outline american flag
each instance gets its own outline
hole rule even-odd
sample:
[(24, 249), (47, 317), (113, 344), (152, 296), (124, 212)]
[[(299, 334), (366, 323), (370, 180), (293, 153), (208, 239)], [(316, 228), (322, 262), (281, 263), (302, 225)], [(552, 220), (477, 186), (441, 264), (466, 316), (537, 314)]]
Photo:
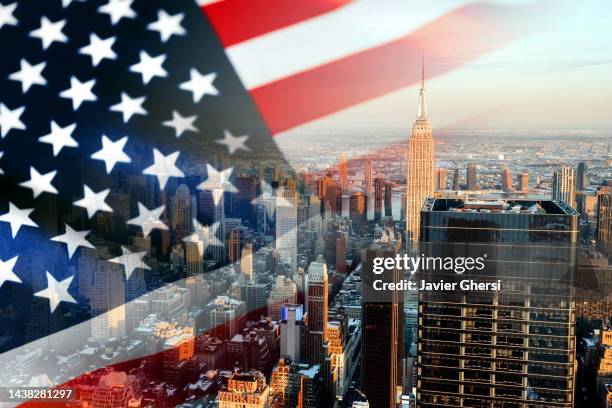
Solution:
[[(0, 314), (0, 367), (11, 367), (18, 355), (51, 345), (56, 348), (90, 332), (90, 325), (113, 311), (93, 313), (86, 287), (95, 290), (96, 278), (80, 273), (86, 263), (78, 260), (93, 256), (113, 265), (127, 284), (134, 273), (154, 270), (166, 237), (177, 234), (168, 220), (168, 202), (182, 182), (193, 192), (212, 190), (211, 184), (222, 184), (226, 194), (234, 194), (231, 162), (285, 163), (273, 137), (296, 127), (413, 84), (419, 81), (421, 55), (426, 49), (430, 76), (442, 75), (518, 36), (517, 20), (538, 6), (511, 6), (446, 0), (430, 3), (401, 0), (307, 0), (293, 1), (273, 0), (169, 1), (129, 0), (0, 1), (0, 39), (4, 49), (0, 72)], [(152, 275), (121, 302), (133, 302), (138, 296), (161, 287), (165, 280)], [(55, 362), (47, 361), (27, 367), (18, 374), (28, 378), (46, 373)], [(81, 375), (79, 367), (58, 377), (60, 382)], [(460, 30), (462, 37), (449, 35), (468, 25), (474, 30)], [(103, 361), (85, 370), (105, 367)], [(150, 350), (129, 357), (144, 357)], [(486, 38), (474, 33), (488, 31)]]

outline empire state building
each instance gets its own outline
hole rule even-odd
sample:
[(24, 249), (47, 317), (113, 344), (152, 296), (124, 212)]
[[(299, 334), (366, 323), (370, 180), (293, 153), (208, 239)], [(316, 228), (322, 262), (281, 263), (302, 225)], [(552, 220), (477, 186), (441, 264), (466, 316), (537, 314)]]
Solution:
[(427, 109), (425, 99), (424, 74), (424, 65), (422, 71), (422, 77), (417, 118), (413, 125), (408, 147), (407, 184), (407, 189), (406, 193), (407, 201), (406, 207), (407, 211), (406, 227), (408, 248), (414, 249), (418, 248), (420, 221), (420, 210), (426, 198), (433, 196), (434, 190), (434, 142), (432, 136), (432, 129), (428, 119)]

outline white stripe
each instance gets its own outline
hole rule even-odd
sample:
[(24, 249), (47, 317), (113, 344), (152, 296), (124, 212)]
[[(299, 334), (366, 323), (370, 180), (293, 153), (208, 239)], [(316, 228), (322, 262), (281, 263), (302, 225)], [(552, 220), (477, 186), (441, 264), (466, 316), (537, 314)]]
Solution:
[(199, 6), (203, 6), (214, 3), (221, 1), (224, 1), (222, 0), (196, 0), (196, 2)]
[(228, 55), (247, 89), (251, 89), (357, 52), (395, 40), (417, 29), (457, 7), (470, 2), (469, 0), (438, 0), (431, 2), (424, 2), (420, 0), (358, 0), (336, 10), (291, 26), (281, 30), (274, 31), (246, 42), (238, 44), (227, 49)]

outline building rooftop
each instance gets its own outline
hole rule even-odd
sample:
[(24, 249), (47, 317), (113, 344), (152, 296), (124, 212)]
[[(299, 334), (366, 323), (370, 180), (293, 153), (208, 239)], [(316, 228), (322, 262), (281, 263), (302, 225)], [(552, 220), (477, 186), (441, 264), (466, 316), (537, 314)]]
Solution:
[(533, 199), (523, 199), (479, 198), (475, 199), (469, 198), (464, 199), (460, 198), (430, 198), (423, 204), (422, 211), (429, 212), (449, 212), (472, 213), (524, 214), (557, 215), (577, 215), (578, 213), (564, 202), (560, 201)]

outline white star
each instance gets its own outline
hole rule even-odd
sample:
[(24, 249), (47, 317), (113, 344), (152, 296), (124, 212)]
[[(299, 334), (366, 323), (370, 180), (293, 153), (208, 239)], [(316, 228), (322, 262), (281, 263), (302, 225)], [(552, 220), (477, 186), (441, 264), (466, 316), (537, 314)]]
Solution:
[(94, 214), (98, 211), (113, 212), (113, 209), (104, 201), (110, 192), (110, 189), (106, 189), (101, 191), (97, 193), (93, 192), (87, 185), (84, 185), (84, 198), (76, 201), (73, 204), (80, 207), (86, 208), (88, 216), (88, 218), (92, 218)]
[(162, 123), (164, 126), (168, 126), (174, 128), (176, 137), (179, 138), (184, 132), (188, 131), (192, 131), (196, 132), (200, 131), (192, 124), (197, 118), (197, 116), (183, 117), (176, 111), (173, 111), (173, 116), (172, 120), (169, 120)]
[(125, 93), (121, 93), (121, 102), (117, 104), (110, 107), (110, 111), (121, 112), (123, 116), (124, 123), (127, 123), (132, 116), (136, 114), (147, 115), (147, 112), (142, 106), (146, 99), (145, 96), (137, 98), (132, 98)]
[[(62, 4), (63, 8), (65, 8), (69, 6), (74, 0), (62, 0)], [(87, 1), (85, 0), (75, 0), (81, 2)]]
[(20, 64), (20, 70), (13, 73), (9, 76), (9, 79), (21, 82), (22, 92), (25, 93), (29, 90), (31, 86), (35, 84), (42, 85), (46, 85), (47, 83), (46, 79), (42, 76), (42, 72), (46, 66), (46, 62), (42, 62), (36, 65), (31, 65), (26, 59), (21, 59)]
[(16, 26), (18, 23), (17, 19), (14, 17), (13, 13), (17, 6), (17, 2), (11, 4), (5, 5), (0, 4), (0, 29), (5, 25), (11, 25)]
[(0, 103), (0, 127), (1, 131), (0, 135), (3, 138), (9, 133), (11, 129), (24, 130), (27, 128), (20, 119), (26, 107), (21, 107), (11, 110), (6, 106), (2, 103)]
[(122, 18), (135, 18), (138, 16), (131, 7), (133, 0), (110, 0), (108, 3), (98, 8), (98, 12), (108, 14), (110, 18), (113, 25), (117, 24)]
[(165, 208), (165, 206), (163, 205), (159, 207), (152, 210), (148, 210), (141, 202), (138, 203), (139, 213), (138, 217), (136, 217), (127, 221), (127, 224), (139, 226), (142, 228), (143, 236), (148, 237), (152, 230), (155, 229), (168, 230), (168, 227), (161, 221), (159, 219)]
[(179, 85), (180, 89), (192, 92), (194, 103), (198, 103), (204, 95), (208, 94), (216, 96), (219, 95), (219, 91), (214, 87), (213, 82), (216, 78), (217, 73), (210, 73), (202, 76), (196, 69), (190, 69), (190, 80)]
[(167, 182), (170, 177), (184, 177), (184, 173), (180, 169), (176, 167), (175, 163), (180, 153), (181, 152), (177, 151), (165, 156), (158, 150), (154, 148), (154, 164), (143, 170), (143, 174), (156, 176), (160, 185), (160, 190), (164, 189)]
[(235, 151), (241, 149), (246, 151), (250, 151), (251, 149), (245, 145), (245, 144), (249, 137), (248, 135), (237, 136), (233, 136), (228, 130), (224, 130), (224, 140), (216, 140), (217, 143), (227, 146), (228, 150), (230, 154), (234, 154)]
[(42, 42), (43, 49), (47, 49), (53, 42), (57, 42), (66, 43), (68, 40), (67, 36), (62, 32), (62, 30), (66, 24), (66, 20), (60, 20), (55, 22), (51, 22), (46, 16), (41, 16), (41, 24), (40, 28), (30, 32), (31, 37), (39, 38)]
[(219, 221), (215, 223), (210, 226), (203, 226), (197, 219), (193, 218), (194, 233), (191, 234), (183, 239), (183, 242), (187, 242), (202, 241), (204, 244), (204, 249), (211, 245), (214, 246), (224, 246), (224, 244), (218, 239), (216, 235), (220, 225)]
[[(3, 157), (4, 153), (3, 151), (0, 151), (0, 160)], [(4, 170), (3, 172), (2, 168), (0, 168), (0, 175), (4, 174)]]
[(37, 198), (41, 193), (46, 192), (54, 194), (58, 193), (57, 189), (51, 184), (51, 182), (57, 173), (57, 171), (52, 171), (48, 173), (44, 174), (40, 174), (34, 167), (30, 167), (30, 180), (21, 183), (18, 185), (28, 188), (32, 190), (34, 198)]
[(18, 283), (22, 283), (19, 277), (15, 274), (13, 270), (18, 259), (18, 255), (12, 258), (5, 261), (0, 259), (0, 288), (6, 281), (10, 281)]
[(171, 16), (163, 10), (158, 10), (158, 20), (154, 22), (147, 25), (147, 28), (150, 30), (158, 31), (160, 35), (162, 42), (166, 42), (172, 35), (185, 35), (186, 31), (180, 24), (184, 17), (183, 13), (176, 14)]
[(34, 210), (33, 208), (27, 209), (21, 209), (16, 206), (11, 202), (9, 202), (9, 212), (0, 216), (0, 221), (6, 222), (10, 224), (11, 231), (12, 233), (12, 237), (15, 238), (18, 232), (22, 226), (29, 226), (33, 227), (38, 228), (38, 226), (29, 216)]
[(48, 287), (45, 289), (35, 293), (34, 296), (41, 297), (49, 299), (50, 313), (53, 313), (61, 301), (62, 302), (77, 303), (75, 299), (68, 293), (68, 289), (73, 279), (73, 276), (59, 282), (46, 270), (46, 275), (48, 283)]
[(213, 196), (214, 204), (218, 205), (222, 194), (224, 191), (232, 193), (238, 192), (237, 188), (230, 183), (229, 178), (233, 171), (233, 167), (222, 171), (217, 171), (214, 167), (207, 163), (207, 180), (198, 185), (196, 189), (213, 191)]
[(129, 280), (134, 270), (139, 268), (148, 270), (152, 269), (142, 260), (146, 253), (146, 251), (138, 252), (132, 252), (126, 247), (122, 246), (122, 255), (108, 260), (108, 262), (122, 264), (124, 267), (126, 278), (126, 280)]
[(151, 79), (156, 76), (161, 77), (165, 77), (168, 75), (166, 70), (162, 66), (166, 58), (166, 55), (162, 54), (156, 57), (152, 57), (145, 51), (140, 51), (140, 59), (139, 63), (135, 64), (130, 67), (130, 72), (140, 73), (142, 76), (143, 84), (148, 84)]
[(79, 145), (77, 141), (72, 138), (72, 134), (75, 128), (76, 128), (76, 124), (68, 125), (64, 127), (60, 127), (55, 121), (51, 121), (51, 132), (48, 134), (39, 138), (38, 140), (43, 143), (47, 143), (53, 145), (53, 155), (57, 156), (64, 147), (78, 147)]
[(60, 97), (67, 98), (72, 100), (73, 110), (77, 110), (84, 101), (96, 101), (97, 99), (96, 95), (92, 91), (92, 89), (95, 84), (96, 80), (94, 79), (84, 82), (79, 81), (76, 77), (72, 76), (70, 80), (71, 82), (71, 87), (65, 90), (60, 93)]
[(65, 233), (51, 238), (52, 241), (61, 242), (65, 243), (67, 247), (68, 253), (69, 258), (73, 258), (72, 257), (79, 246), (90, 248), (96, 248), (89, 242), (85, 238), (90, 232), (89, 230), (77, 231), (72, 228), (67, 224), (65, 224)]
[(114, 142), (109, 139), (106, 135), (102, 135), (102, 149), (90, 155), (92, 159), (101, 160), (105, 162), (107, 174), (111, 172), (117, 162), (130, 163), (131, 159), (123, 150), (124, 147), (128, 140), (128, 137), (126, 136)]
[(89, 55), (91, 58), (93, 66), (97, 66), (104, 58), (112, 60), (117, 58), (117, 54), (111, 49), (117, 37), (110, 37), (106, 39), (102, 39), (93, 32), (90, 36), (90, 43), (86, 46), (79, 49), (79, 54)]

